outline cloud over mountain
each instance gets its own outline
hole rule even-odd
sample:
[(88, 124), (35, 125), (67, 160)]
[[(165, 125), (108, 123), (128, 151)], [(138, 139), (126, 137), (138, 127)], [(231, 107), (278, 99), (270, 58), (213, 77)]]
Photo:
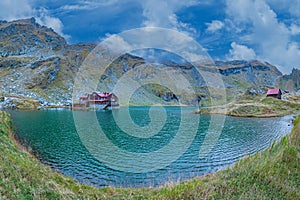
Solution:
[(2, 0), (0, 3), (1, 12), (0, 13), (0, 19), (4, 19), (9, 21), (19, 19), (26, 18), (35, 17), (40, 24), (47, 26), (51, 28), (61, 35), (67, 39), (71, 36), (63, 34), (63, 24), (59, 18), (54, 17), (50, 15), (48, 10), (44, 8), (33, 8), (32, 3), (31, 1), (27, 0), (21, 0), (23, 1), (15, 0)]
[(300, 0), (279, 1), (275, 0), (225, 0), (221, 1), (211, 0), (189, 0), (185, 1), (175, 0), (160, 1), (156, 0), (125, 0), (121, 1), (115, 0), (76, 0), (72, 1), (62, 0), (41, 1), (25, 0), (1, 0), (0, 5), (0, 19), (7, 20), (35, 17), (39, 23), (52, 28), (61, 35), (67, 38), (70, 43), (85, 42), (97, 42), (108, 35), (117, 34), (127, 30), (144, 27), (158, 27), (167, 28), (179, 31), (192, 37), (200, 43), (204, 48), (208, 49), (211, 56), (216, 59), (235, 58), (250, 58), (255, 57), (259, 59), (271, 62), (279, 66), (284, 73), (289, 73), (293, 67), (299, 68), (300, 44)]
[[(235, 1), (227, 0), (227, 5), (226, 12), (229, 19), (238, 27), (244, 31), (240, 34), (239, 34), (237, 39), (252, 46), (255, 46), (258, 57), (265, 60), (280, 66), (281, 71), (287, 73), (294, 67), (299, 65), (300, 48), (298, 42), (293, 41), (292, 35), (298, 32), (295, 25), (291, 29), (284, 20), (280, 19), (274, 10), (263, 0), (239, 0)], [(291, 7), (287, 7), (291, 12), (297, 14), (297, 13), (291, 10)]]

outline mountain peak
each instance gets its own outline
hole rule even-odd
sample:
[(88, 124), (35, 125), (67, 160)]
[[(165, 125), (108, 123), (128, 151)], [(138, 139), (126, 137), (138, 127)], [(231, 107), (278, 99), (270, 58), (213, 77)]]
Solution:
[(33, 16), (32, 18), (24, 19), (19, 19), (11, 21), (5, 21), (7, 20), (0, 21), (0, 29), (4, 29), (10, 26), (14, 26), (14, 27), (19, 25), (20, 26), (22, 25), (27, 26), (32, 25), (36, 27), (41, 27), (41, 25), (37, 23), (35, 18)]
[(48, 54), (53, 54), (58, 51), (64, 49), (67, 44), (64, 38), (59, 35), (50, 28), (41, 25), (37, 23), (35, 18), (31, 18), (27, 19), (24, 19), (7, 22), (8, 21), (0, 21), (0, 56), (4, 57), (9, 56), (29, 55)]

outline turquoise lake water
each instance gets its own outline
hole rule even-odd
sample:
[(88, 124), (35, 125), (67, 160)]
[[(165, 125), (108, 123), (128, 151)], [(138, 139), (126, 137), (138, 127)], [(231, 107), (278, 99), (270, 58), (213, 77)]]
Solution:
[(120, 110), (106, 111), (79, 111), (59, 110), (23, 111), (10, 111), (13, 121), (17, 138), (25, 146), (43, 162), (55, 170), (72, 177), (82, 183), (99, 187), (109, 186), (138, 187), (160, 186), (170, 182), (177, 182), (217, 171), (225, 168), (235, 163), (238, 159), (262, 150), (271, 145), (273, 141), (278, 139), (291, 131), (291, 116), (265, 119), (227, 117), (215, 115), (195, 115), (191, 113), (194, 108), (184, 107), (163, 107), (159, 108), (147, 107), (134, 107), (126, 108), (122, 106)]

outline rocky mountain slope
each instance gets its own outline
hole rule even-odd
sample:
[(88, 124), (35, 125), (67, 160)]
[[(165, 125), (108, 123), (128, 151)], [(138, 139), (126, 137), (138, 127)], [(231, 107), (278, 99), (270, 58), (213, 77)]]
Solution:
[(0, 37), (0, 54), (2, 57), (13, 56), (27, 55), (28, 56), (48, 56), (57, 52), (65, 48), (67, 44), (64, 38), (60, 36), (51, 29), (40, 25), (36, 22), (34, 18), (29, 19), (13, 21), (12, 22), (0, 21), (0, 28), (1, 32)]
[[(151, 93), (167, 102), (175, 103), (178, 99), (185, 104), (194, 104), (201, 100), (210, 98), (212, 94), (216, 96), (218, 92), (210, 93), (208, 90), (207, 80), (202, 75), (206, 72), (215, 69), (221, 76), (224, 82), (224, 88), (227, 93), (228, 100), (233, 99), (235, 95), (245, 92), (249, 88), (258, 88), (261, 93), (264, 93), (267, 87), (274, 87), (278, 78), (283, 75), (275, 66), (259, 61), (240, 61), (220, 62), (205, 64), (197, 66), (193, 66), (189, 64), (163, 63), (148, 63), (142, 58), (141, 58), (127, 54), (114, 61), (100, 81), (100, 89), (108, 90), (112, 90), (119, 80), (115, 77), (121, 77), (125, 74), (137, 82), (145, 83), (147, 79), (154, 79), (151, 77), (159, 77), (160, 80), (156, 80), (158, 84), (151, 84), (145, 85), (144, 90), (140, 90), (138, 94), (133, 101), (137, 102), (140, 97), (144, 94)], [(188, 92), (181, 88), (181, 90), (175, 93), (159, 85), (166, 85), (172, 87), (171, 82), (174, 84), (179, 81), (178, 74), (182, 74), (189, 83), (184, 86), (188, 90), (193, 90), (197, 93), (190, 97), (185, 94)], [(177, 78), (173, 79), (166, 75), (171, 74)], [(169, 80), (168, 84), (163, 80)], [(144, 103), (148, 99), (143, 99)], [(184, 84), (184, 80), (180, 82)], [(127, 73), (128, 70), (132, 73)], [(212, 98), (218, 98), (217, 96)]]
[[(51, 29), (40, 25), (36, 22), (34, 18), (30, 19), (20, 20), (10, 22), (0, 21), (0, 95), (4, 93), (4, 96), (15, 95), (27, 97), (35, 99), (42, 103), (49, 102), (63, 104), (72, 102), (72, 96), (74, 80), (81, 65), (89, 53), (97, 46), (93, 44), (80, 44), (68, 45), (64, 38), (60, 36)], [(186, 90), (193, 90), (197, 93), (194, 97), (187, 96), (185, 90), (177, 91), (173, 91), (159, 84), (147, 84), (138, 89), (131, 100), (133, 104), (146, 104), (150, 101), (159, 103), (163, 102), (171, 104), (175, 103), (179, 101), (185, 104), (193, 104), (201, 100), (209, 100), (209, 98), (219, 98), (216, 96), (211, 96), (209, 92), (204, 78), (195, 69), (195, 67), (204, 71), (210, 71), (213, 67), (221, 74), (229, 100), (239, 93), (243, 92), (249, 88), (262, 88), (280, 86), (287, 90), (294, 91), (299, 90), (299, 70), (293, 70), (292, 74), (282, 76), (281, 72), (274, 66), (268, 63), (257, 61), (230, 61), (226, 62), (218, 61), (214, 63), (205, 63), (199, 66), (193, 66), (183, 63), (179, 64), (171, 62), (153, 63), (149, 63), (145, 59), (130, 54), (126, 54), (113, 61), (101, 77), (95, 77), (100, 82), (98, 90), (113, 90), (119, 79), (126, 74), (134, 80), (141, 82), (156, 76), (161, 78), (157, 82), (165, 81), (165, 83), (175, 81), (180, 82), (180, 80), (172, 80), (163, 74), (173, 74), (175, 78), (179, 75), (184, 76), (188, 81), (191, 88), (186, 88)], [(87, 75), (94, 76), (93, 71), (86, 71)]]
[(296, 91), (300, 96), (300, 70), (295, 68), (291, 71), (293, 72), (289, 75), (284, 75), (278, 79), (277, 84), (282, 88), (291, 92)]
[(93, 44), (84, 44), (68, 45), (64, 38), (60, 36), (51, 29), (36, 23), (35, 18), (20, 20), (10, 22), (0, 21), (0, 94), (11, 94), (23, 96), (43, 101), (58, 103), (62, 103), (71, 102), (71, 95), (74, 77), (79, 67), (88, 53), (96, 46)]

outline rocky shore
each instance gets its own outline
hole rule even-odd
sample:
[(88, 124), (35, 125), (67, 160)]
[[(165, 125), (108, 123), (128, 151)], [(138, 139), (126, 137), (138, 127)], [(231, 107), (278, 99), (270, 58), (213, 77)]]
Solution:
[(72, 103), (71, 102), (61, 103), (62, 102), (54, 103), (41, 100), (32, 99), (32, 98), (14, 95), (8, 95), (10, 96), (2, 97), (0, 99), (0, 109), (4, 109), (3, 110), (7, 109), (30, 110), (36, 110), (54, 108), (63, 108), (70, 109), (72, 105)]

